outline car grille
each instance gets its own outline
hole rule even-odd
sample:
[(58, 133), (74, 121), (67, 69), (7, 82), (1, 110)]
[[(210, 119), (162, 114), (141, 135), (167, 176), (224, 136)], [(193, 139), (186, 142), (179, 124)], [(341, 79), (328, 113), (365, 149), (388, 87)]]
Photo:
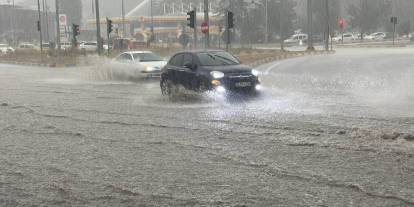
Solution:
[[(256, 86), (256, 77), (252, 76), (254, 75), (246, 74), (231, 74), (224, 78), (224, 81), (225, 87), (231, 90), (237, 90), (235, 91), (242, 90), (250, 89)], [(236, 84), (241, 83), (247, 83), (247, 82), (252, 84), (249, 86), (241, 87), (237, 87)]]

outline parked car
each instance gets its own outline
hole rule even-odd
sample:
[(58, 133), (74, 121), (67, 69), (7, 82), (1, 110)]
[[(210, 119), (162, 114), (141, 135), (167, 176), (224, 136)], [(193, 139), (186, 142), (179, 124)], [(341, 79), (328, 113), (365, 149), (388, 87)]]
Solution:
[(32, 50), (36, 49), (36, 46), (34, 44), (28, 43), (21, 43), (18, 48), (22, 50)]
[(145, 78), (160, 77), (161, 70), (167, 63), (163, 58), (156, 54), (150, 51), (128, 51), (130, 52), (125, 52), (116, 57), (113, 61), (113, 63), (117, 69), (115, 72), (121, 73), (117, 75), (127, 75), (134, 78)]
[(98, 43), (96, 42), (84, 42), (80, 44), (79, 49), (83, 51), (89, 52), (93, 52), (97, 51), (98, 47)]
[(211, 91), (222, 94), (231, 94), (235, 93), (240, 94), (256, 94), (260, 89), (259, 72), (245, 65), (242, 65), (240, 61), (230, 53), (219, 50), (203, 50), (199, 51), (193, 51), (181, 52), (173, 55), (166, 66), (162, 69), (160, 84), (162, 95), (167, 96), (171, 98), (175, 98), (181, 88), (192, 91), (203, 93), (201, 92)]
[(294, 35), (288, 39), (284, 40), (284, 43), (287, 44), (299, 44), (301, 42), (306, 42), (308, 38), (308, 35), (306, 34), (296, 34)]
[(365, 37), (365, 38), (363, 39), (376, 41), (383, 40), (387, 37), (386, 33), (382, 32), (376, 32), (374, 33), (373, 33)]
[[(351, 33), (347, 33), (343, 34), (343, 41), (344, 43), (348, 43), (353, 41), (357, 39), (357, 37), (356, 37)], [(342, 43), (342, 35), (338, 35), (338, 36), (332, 38), (333, 42), (340, 43)]]
[(4, 54), (13, 53), (15, 52), (15, 49), (5, 44), (0, 44), (0, 54)]

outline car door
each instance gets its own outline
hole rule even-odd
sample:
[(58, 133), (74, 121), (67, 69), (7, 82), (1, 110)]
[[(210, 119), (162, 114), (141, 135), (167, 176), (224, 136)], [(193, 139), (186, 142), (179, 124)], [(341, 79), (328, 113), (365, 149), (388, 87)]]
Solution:
[(182, 76), (182, 77), (184, 81), (184, 87), (191, 90), (196, 89), (197, 81), (196, 73), (196, 69), (197, 69), (194, 64), (194, 59), (193, 54), (189, 53), (185, 53), (187, 54), (184, 54), (183, 63), (182, 69), (179, 71), (179, 75)]
[(177, 84), (182, 84), (181, 80), (179, 76), (179, 70), (181, 70), (181, 66), (183, 65), (183, 61), (184, 55), (182, 54), (178, 54), (172, 57), (167, 65), (167, 69), (168, 79), (174, 83)]

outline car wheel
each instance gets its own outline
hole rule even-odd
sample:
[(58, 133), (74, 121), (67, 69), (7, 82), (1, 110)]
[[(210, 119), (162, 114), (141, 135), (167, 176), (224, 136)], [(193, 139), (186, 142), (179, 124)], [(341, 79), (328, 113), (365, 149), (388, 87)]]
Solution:
[(161, 89), (161, 92), (163, 96), (169, 96), (171, 92), (170, 89), (170, 85), (168, 80), (164, 79), (163, 78), (160, 85)]
[(203, 92), (207, 91), (207, 87), (204, 81), (200, 81), (198, 90), (200, 91), (198, 92)]

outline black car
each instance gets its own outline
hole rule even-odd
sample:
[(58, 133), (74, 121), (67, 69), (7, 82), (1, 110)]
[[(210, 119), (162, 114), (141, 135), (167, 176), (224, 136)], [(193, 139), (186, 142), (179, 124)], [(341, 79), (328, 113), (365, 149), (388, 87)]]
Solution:
[(213, 91), (219, 93), (233, 93), (256, 94), (260, 87), (260, 82), (258, 77), (259, 72), (245, 65), (242, 65), (236, 57), (227, 52), (219, 50), (204, 50), (202, 51), (195, 51), (181, 52), (174, 55), (172, 57), (162, 71), (160, 84), (162, 94), (170, 96), (170, 97), (175, 96), (180, 86), (184, 87), (185, 89), (198, 92)]

